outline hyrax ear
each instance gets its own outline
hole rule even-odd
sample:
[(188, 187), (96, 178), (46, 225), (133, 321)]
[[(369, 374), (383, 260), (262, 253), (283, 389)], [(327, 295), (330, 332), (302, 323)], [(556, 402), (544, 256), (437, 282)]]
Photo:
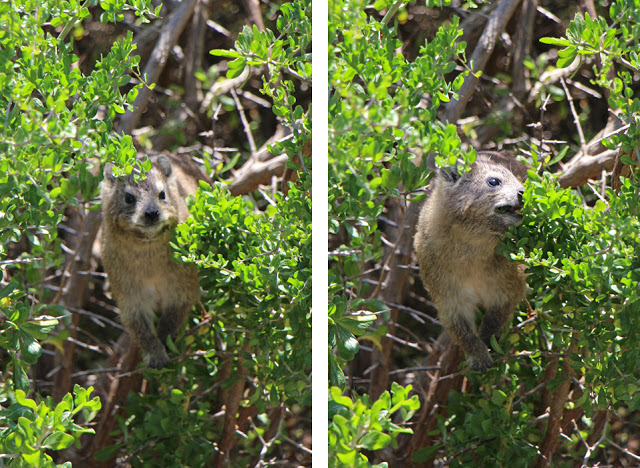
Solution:
[(113, 164), (111, 163), (106, 163), (103, 170), (104, 180), (111, 184), (115, 183), (116, 179), (113, 173)]
[(157, 159), (157, 164), (160, 169), (164, 175), (164, 176), (168, 178), (171, 175), (172, 171), (172, 167), (171, 162), (167, 156), (165, 155), (160, 155)]
[(447, 182), (453, 184), (460, 178), (460, 174), (457, 171), (455, 167), (450, 167), (452, 168), (440, 168), (438, 171), (438, 176), (445, 180)]

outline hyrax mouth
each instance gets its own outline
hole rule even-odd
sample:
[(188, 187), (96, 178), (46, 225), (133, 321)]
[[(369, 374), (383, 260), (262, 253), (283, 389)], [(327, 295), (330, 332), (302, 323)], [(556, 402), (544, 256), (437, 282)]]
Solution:
[(133, 227), (132, 231), (137, 238), (143, 241), (153, 241), (164, 236), (168, 232), (174, 227), (171, 223), (165, 223), (157, 222), (151, 225), (143, 224), (139, 224)]
[(495, 208), (495, 211), (499, 214), (505, 214), (520, 217), (522, 217), (520, 210), (522, 206), (507, 205), (503, 205)]

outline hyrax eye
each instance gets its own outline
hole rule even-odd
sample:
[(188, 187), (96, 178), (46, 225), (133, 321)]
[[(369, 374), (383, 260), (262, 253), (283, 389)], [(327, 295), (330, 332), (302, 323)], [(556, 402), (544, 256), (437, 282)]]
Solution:
[(159, 195), (158, 194), (160, 200), (165, 200), (166, 196), (165, 192), (164, 190), (160, 192)]
[(135, 196), (129, 193), (125, 193), (124, 199), (126, 204), (132, 204), (136, 202), (136, 200)]
[(488, 179), (487, 180), (487, 184), (492, 187), (496, 187), (501, 185), (501, 180), (497, 178), (493, 177), (492, 177)]

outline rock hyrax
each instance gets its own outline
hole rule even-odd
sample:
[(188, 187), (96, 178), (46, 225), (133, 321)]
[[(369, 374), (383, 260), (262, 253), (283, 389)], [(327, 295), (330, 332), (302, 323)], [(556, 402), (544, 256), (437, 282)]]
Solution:
[[(169, 361), (164, 345), (167, 336), (175, 334), (200, 296), (197, 269), (191, 265), (180, 264), (173, 261), (169, 240), (176, 225), (186, 219), (189, 215), (185, 200), (186, 195), (196, 192), (198, 179), (207, 180), (199, 171), (188, 168), (188, 163), (175, 156), (161, 155), (151, 158), (154, 165), (144, 181), (136, 184), (131, 176), (118, 178), (114, 176), (111, 164), (106, 164), (101, 191), (103, 220), (102, 259), (114, 297), (121, 311), (121, 320), (132, 337), (145, 352), (148, 366), (159, 369), (166, 366)], [(156, 333), (154, 321), (159, 316)]]
[[(510, 227), (521, 224), (524, 187), (514, 174), (503, 165), (493, 161), (489, 153), (479, 153), (469, 172), (460, 175), (454, 170), (439, 170), (435, 180), (435, 187), (422, 208), (415, 237), (415, 246), (423, 282), (437, 308), (440, 321), (451, 336), (469, 355), (472, 369), (484, 372), (492, 363), (487, 348), (492, 335), (499, 337), (513, 310), (524, 297), (525, 277), (521, 266), (494, 252), (498, 241)], [(476, 310), (481, 306), (485, 312), (479, 331), (476, 333)]]

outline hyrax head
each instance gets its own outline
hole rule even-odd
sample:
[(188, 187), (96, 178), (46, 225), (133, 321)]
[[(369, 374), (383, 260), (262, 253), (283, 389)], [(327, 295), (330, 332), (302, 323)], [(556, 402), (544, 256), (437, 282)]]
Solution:
[(125, 177), (115, 177), (112, 170), (112, 164), (106, 164), (104, 170), (104, 179), (101, 192), (105, 220), (112, 229), (124, 235), (130, 235), (143, 241), (153, 241), (170, 237), (172, 229), (178, 224), (178, 215), (175, 202), (172, 198), (175, 192), (170, 187), (172, 172), (171, 162), (166, 156), (162, 155), (157, 158), (152, 168), (146, 175), (146, 180), (135, 183), (133, 175)]
[(519, 210), (523, 207), (523, 201), (524, 187), (511, 171), (501, 164), (492, 162), (490, 158), (479, 155), (476, 161), (468, 172), (460, 175), (454, 170), (441, 170), (438, 179), (438, 183), (446, 193), (448, 207), (452, 215), (471, 229), (485, 231), (498, 235), (504, 234), (510, 227), (519, 225), (522, 221), (522, 216)]

